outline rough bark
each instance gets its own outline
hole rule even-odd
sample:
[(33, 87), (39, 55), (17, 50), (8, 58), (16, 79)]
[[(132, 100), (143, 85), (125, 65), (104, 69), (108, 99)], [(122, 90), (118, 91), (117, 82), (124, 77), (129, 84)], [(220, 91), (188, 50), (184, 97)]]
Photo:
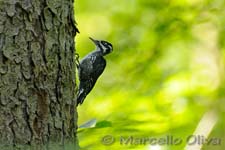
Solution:
[(74, 21), (73, 6), (73, 0), (1, 0), (0, 3), (0, 144), (13, 145), (21, 144), (46, 143), (50, 141), (58, 141), (62, 142), (67, 139), (74, 139), (76, 130), (76, 121), (77, 117), (75, 97), (75, 91), (76, 87), (75, 78), (75, 63), (74, 56), (75, 52), (74, 45), (74, 37), (77, 31)]

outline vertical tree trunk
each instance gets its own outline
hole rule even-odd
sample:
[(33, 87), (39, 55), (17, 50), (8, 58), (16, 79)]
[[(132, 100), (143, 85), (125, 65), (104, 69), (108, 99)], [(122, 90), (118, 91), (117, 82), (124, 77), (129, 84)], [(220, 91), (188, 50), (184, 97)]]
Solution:
[(58, 141), (62, 142), (66, 139), (72, 139), (75, 137), (77, 113), (76, 111), (75, 92), (76, 87), (75, 78), (75, 63), (74, 56), (75, 52), (74, 45), (74, 37), (77, 31), (74, 21), (73, 4), (73, 0), (5, 0), (0, 2), (0, 143), (13, 145), (22, 144), (45, 143), (49, 141)]

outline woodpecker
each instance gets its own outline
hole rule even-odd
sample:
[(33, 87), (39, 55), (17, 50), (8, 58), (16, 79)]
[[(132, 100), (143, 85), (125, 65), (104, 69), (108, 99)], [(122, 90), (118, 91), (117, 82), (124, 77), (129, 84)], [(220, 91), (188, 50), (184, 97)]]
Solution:
[(80, 62), (78, 66), (78, 70), (79, 82), (80, 80), (77, 96), (77, 105), (81, 105), (86, 97), (93, 88), (96, 82), (99, 77), (103, 72), (106, 66), (106, 61), (104, 58), (104, 56), (112, 52), (113, 51), (113, 47), (112, 44), (106, 41), (100, 40), (96, 40), (90, 37), (88, 38), (95, 44), (96, 48), (96, 49), (85, 56)]

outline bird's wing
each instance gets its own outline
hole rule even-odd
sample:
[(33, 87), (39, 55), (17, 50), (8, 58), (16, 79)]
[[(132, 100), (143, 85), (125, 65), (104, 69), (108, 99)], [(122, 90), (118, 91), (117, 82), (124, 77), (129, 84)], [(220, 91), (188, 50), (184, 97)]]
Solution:
[(92, 74), (91, 74), (95, 82), (98, 78), (103, 72), (106, 66), (106, 62), (104, 58), (103, 57), (99, 57), (101, 58), (96, 59), (92, 67), (93, 67), (93, 71)]
[(91, 77), (91, 73), (93, 70), (93, 61), (96, 59), (95, 56), (87, 55), (89, 56), (87, 56), (83, 59), (80, 61), (80, 67), (78, 71), (79, 75), (79, 79), (82, 80), (87, 80)]

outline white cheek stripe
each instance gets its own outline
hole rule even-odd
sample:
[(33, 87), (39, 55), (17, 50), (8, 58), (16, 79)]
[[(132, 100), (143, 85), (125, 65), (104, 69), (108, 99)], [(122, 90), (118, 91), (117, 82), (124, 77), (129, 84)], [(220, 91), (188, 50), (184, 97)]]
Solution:
[(106, 53), (107, 48), (105, 47), (103, 47), (103, 53)]

